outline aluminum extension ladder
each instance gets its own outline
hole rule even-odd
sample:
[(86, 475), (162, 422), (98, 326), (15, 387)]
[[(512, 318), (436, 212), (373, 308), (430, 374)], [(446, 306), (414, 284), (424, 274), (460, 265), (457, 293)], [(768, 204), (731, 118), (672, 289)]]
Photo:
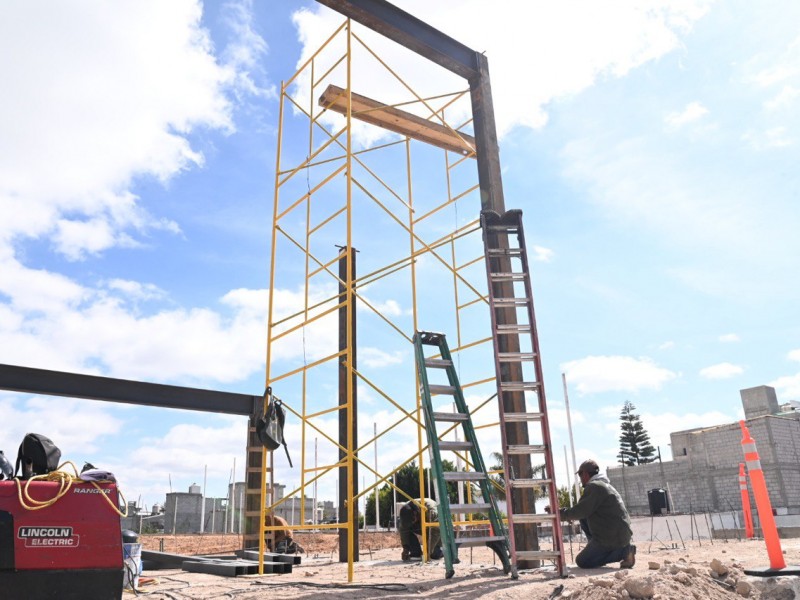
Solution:
[[(493, 337), (504, 472), (506, 490), (509, 543), (513, 568), (519, 569), (540, 564), (532, 561), (552, 560), (559, 574), (565, 576), (565, 566), (562, 530), (558, 514), (558, 498), (554, 472), (554, 465), (528, 261), (524, 236), (521, 210), (509, 210), (502, 215), (486, 209), (481, 215)], [(539, 525), (551, 525), (553, 545), (551, 550), (540, 551), (535, 528)], [(548, 500), (553, 514), (536, 514), (534, 492), (537, 488)], [(533, 457), (537, 465), (544, 465), (541, 478), (534, 478)], [(536, 431), (537, 422), (541, 429)]]
[[(517, 577), (517, 571), (512, 568), (507, 533), (494, 497), (489, 489), (492, 485), (476, 439), (476, 435), (444, 334), (428, 332), (415, 332), (414, 343), (417, 368), (419, 375), (421, 401), (424, 412), (432, 466), (437, 488), (439, 525), (446, 570), (446, 578), (451, 578), (454, 573), (453, 565), (459, 563), (458, 549), (462, 547), (486, 545), (495, 552), (503, 565), (504, 573)], [(488, 514), (491, 527), (490, 535), (477, 537), (456, 536), (452, 518), (453, 513), (467, 514), (482, 513)], [(470, 482), (479, 485), (484, 502), (465, 504), (450, 504), (447, 483), (460, 481)], [(442, 472), (442, 451), (469, 452), (469, 461), (474, 470)], [(431, 397), (438, 394), (453, 396), (456, 412), (434, 412)], [(464, 441), (444, 441), (436, 429), (438, 423), (447, 423), (445, 434), (459, 426), (463, 427)], [(448, 384), (431, 384), (428, 369), (440, 369), (445, 372)], [(433, 346), (438, 351), (426, 357), (425, 346)]]

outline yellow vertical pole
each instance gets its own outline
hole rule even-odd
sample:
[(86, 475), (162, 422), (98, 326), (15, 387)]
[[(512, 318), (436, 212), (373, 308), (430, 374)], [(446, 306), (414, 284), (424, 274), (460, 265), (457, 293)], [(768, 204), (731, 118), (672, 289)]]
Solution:
[[(304, 525), (306, 510), (305, 506), (306, 470), (306, 445), (307, 429), (307, 366), (305, 346), (305, 325), (302, 329), (303, 355), (303, 368), (301, 382), (301, 449), (300, 472), (300, 525)], [(311, 211), (311, 201), (310, 184), (307, 183), (306, 212), (304, 271), (305, 278), (304, 287), (304, 322), (308, 321), (310, 279), (309, 278)], [(307, 182), (310, 157), (313, 151), (314, 105), (313, 94), (309, 96), (309, 116), (308, 150), (306, 161)], [(310, 63), (311, 76), (311, 88), (313, 91), (315, 79), (315, 62), (313, 56)]]
[[(281, 81), (281, 92), (279, 106), (279, 121), (277, 137), (277, 144), (273, 206), (273, 221), (271, 247), (271, 262), (268, 299), (268, 317), (266, 359), (266, 380), (265, 385), (269, 385), (271, 374), (271, 346), (272, 334), (271, 321), (273, 314), (276, 257), (277, 235), (277, 222), (279, 198), (279, 177), (281, 160), (285, 91), (285, 84)], [(259, 530), (259, 574), (263, 574), (263, 557), (265, 549), (264, 528), (267, 497), (267, 471), (270, 476), (270, 490), (274, 490), (273, 469), (267, 467), (267, 455), (266, 448), (261, 449), (261, 490)]]
[[(411, 150), (410, 139), (406, 137), (406, 162), (408, 202), (410, 255), (414, 256), (416, 249), (414, 230), (413, 190), (411, 168)], [(418, 425), (417, 430), (417, 460), (419, 469), (418, 474), (420, 497), (424, 498), (424, 487), (425, 481), (423, 459), (423, 432), (422, 427)], [(414, 333), (418, 330), (418, 323), (419, 319), (417, 302), (416, 279), (416, 259), (411, 261), (411, 281), (413, 322)], [(419, 424), (423, 423), (423, 419), (421, 403), (419, 374), (415, 366), (416, 398), (416, 417)], [(421, 510), (421, 528), (423, 540), (423, 561), (427, 559), (427, 533), (425, 515), (425, 510)]]

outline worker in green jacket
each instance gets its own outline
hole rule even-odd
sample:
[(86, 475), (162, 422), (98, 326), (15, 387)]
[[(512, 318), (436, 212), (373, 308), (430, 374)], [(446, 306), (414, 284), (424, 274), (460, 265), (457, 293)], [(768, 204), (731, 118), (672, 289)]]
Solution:
[(632, 533), (630, 518), (620, 495), (605, 476), (599, 473), (600, 469), (594, 460), (585, 460), (577, 472), (584, 489), (582, 496), (573, 507), (560, 509), (560, 516), (563, 521), (581, 520), (589, 542), (576, 557), (577, 566), (584, 569), (595, 568), (610, 563), (620, 561), (620, 568), (631, 569), (635, 563), (636, 546), (631, 544)]
[(439, 527), (429, 525), (438, 521), (438, 504), (434, 500), (427, 498), (423, 500), (419, 498), (408, 502), (401, 507), (399, 514), (398, 530), (402, 547), (401, 559), (405, 561), (422, 557), (422, 547), (420, 542), (422, 534), (421, 527), (421, 514), (420, 505), (425, 507), (425, 520), (428, 525), (428, 546), (429, 558), (434, 560), (441, 559), (443, 555)]

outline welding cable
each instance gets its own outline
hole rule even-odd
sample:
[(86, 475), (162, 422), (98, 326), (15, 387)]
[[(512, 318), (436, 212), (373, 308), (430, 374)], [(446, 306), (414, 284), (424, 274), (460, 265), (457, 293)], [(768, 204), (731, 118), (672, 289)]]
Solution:
[(343, 590), (352, 589), (371, 589), (390, 592), (401, 592), (410, 590), (407, 585), (400, 583), (372, 584), (364, 584), (320, 583), (301, 581), (285, 582), (275, 582), (271, 581), (267, 582), (255, 581), (250, 585), (257, 586), (286, 587), (300, 586), (324, 589), (339, 589)]
[[(19, 502), (22, 507), (30, 511), (39, 510), (53, 505), (69, 491), (73, 483), (86, 483), (80, 478), (76, 466), (70, 461), (66, 461), (55, 470), (47, 474), (33, 476), (26, 481), (24, 489), (19, 479), (15, 479)], [(29, 485), (33, 480), (48, 481), (55, 481), (60, 484), (58, 493), (51, 499), (41, 501), (31, 497), (29, 493)], [(121, 491), (117, 488), (118, 495), (123, 500), (124, 512), (118, 508), (95, 481), (90, 481), (104, 499), (119, 516), (127, 517), (127, 503)], [(74, 475), (62, 469), (68, 465), (72, 467)], [(106, 483), (116, 483), (106, 479)]]
[[(77, 469), (73, 463), (68, 461), (60, 465), (56, 471), (43, 475), (37, 475), (30, 478), (26, 481), (23, 493), (23, 486), (19, 479), (15, 479), (17, 489), (19, 502), (22, 507), (30, 511), (39, 510), (53, 505), (68, 492), (71, 487), (74, 480), (78, 479)], [(29, 487), (32, 482), (37, 480), (56, 481), (60, 484), (58, 493), (52, 498), (42, 501), (32, 498), (29, 493)], [(75, 473), (74, 476), (67, 472), (60, 469), (68, 464), (72, 466)]]

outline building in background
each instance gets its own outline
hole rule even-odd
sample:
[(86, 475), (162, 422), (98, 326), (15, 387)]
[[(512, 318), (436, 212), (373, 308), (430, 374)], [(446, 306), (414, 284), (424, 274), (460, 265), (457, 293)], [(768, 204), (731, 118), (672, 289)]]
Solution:
[[(659, 514), (660, 510), (668, 508), (671, 512), (724, 512), (741, 510), (741, 495), (738, 482), (739, 464), (745, 462), (741, 445), (742, 435), (740, 424), (736, 423), (681, 431), (671, 433), (672, 460), (628, 467), (614, 467), (606, 469), (609, 479), (622, 496), (631, 514)], [(774, 387), (759, 386), (739, 391), (747, 425), (756, 442), (772, 506), (778, 516), (800, 514), (800, 415), (796, 401), (779, 406)]]
[[(122, 529), (128, 529), (141, 533), (190, 534), (203, 532), (208, 534), (239, 533), (243, 530), (245, 514), (243, 510), (246, 486), (246, 482), (237, 482), (228, 486), (228, 496), (224, 498), (203, 498), (201, 486), (192, 483), (187, 492), (171, 492), (167, 494), (164, 505), (154, 504), (151, 513), (146, 514), (133, 502), (128, 502), (128, 516), (121, 519)], [(284, 510), (275, 512), (294, 525), (306, 522), (300, 518), (301, 503), (299, 498), (289, 499), (280, 506)], [(313, 514), (313, 499), (305, 498), (306, 519), (311, 519)], [(285, 485), (275, 484), (273, 488), (276, 500), (283, 499)], [(332, 502), (326, 501), (319, 504), (325, 506), (328, 514), (335, 515), (335, 509)], [(324, 510), (318, 512), (318, 516), (325, 514)]]

